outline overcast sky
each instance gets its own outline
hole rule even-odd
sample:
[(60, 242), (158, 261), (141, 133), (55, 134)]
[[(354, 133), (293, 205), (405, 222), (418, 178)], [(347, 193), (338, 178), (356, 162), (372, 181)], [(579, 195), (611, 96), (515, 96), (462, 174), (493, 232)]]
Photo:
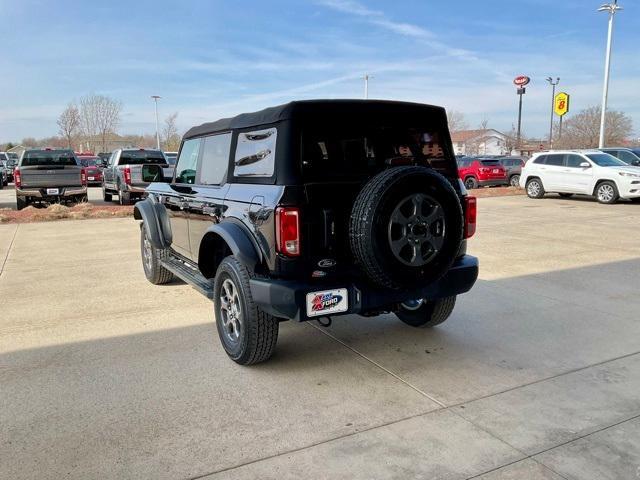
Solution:
[[(485, 118), (494, 129), (509, 130), (517, 117), (517, 97), (511, 80), (522, 73), (533, 78), (524, 100), (523, 132), (538, 137), (548, 131), (551, 91), (544, 78), (561, 76), (560, 89), (571, 94), (571, 112), (599, 103), (601, 98), (607, 15), (596, 11), (599, 0), (438, 1), (424, 0), (290, 0), (128, 1), (112, 0), (108, 2), (0, 0), (0, 14), (4, 25), (0, 33), (0, 142), (21, 140), (25, 136), (41, 137), (57, 134), (56, 118), (68, 102), (87, 93), (103, 93), (124, 102), (121, 133), (154, 133), (154, 112), (150, 95), (161, 95), (160, 117), (179, 111), (178, 124), (182, 131), (195, 124), (296, 99), (317, 98), (363, 98), (363, 73), (370, 73), (370, 98), (409, 100), (440, 105), (464, 112), (473, 128)], [(640, 132), (640, 3), (636, 0), (619, 0), (626, 10), (617, 15), (609, 107), (632, 115), (636, 132)]]

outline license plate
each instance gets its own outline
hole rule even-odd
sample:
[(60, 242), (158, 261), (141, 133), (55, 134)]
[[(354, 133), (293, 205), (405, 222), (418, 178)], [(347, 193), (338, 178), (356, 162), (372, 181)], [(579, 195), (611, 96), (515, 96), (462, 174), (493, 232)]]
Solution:
[(95, 179), (95, 177), (91, 176), (89, 176), (88, 179), (90, 181), (94, 181)]
[(493, 173), (497, 173), (496, 174), (500, 172), (500, 170), (498, 169), (493, 169)]
[(348, 294), (347, 289), (335, 289), (333, 290), (323, 291), (308, 293), (306, 296), (306, 306), (307, 316), (311, 317), (328, 315), (336, 313), (344, 312), (348, 310)]
[(59, 193), (59, 189), (57, 188), (47, 188), (47, 190), (46, 190), (48, 195), (58, 195)]

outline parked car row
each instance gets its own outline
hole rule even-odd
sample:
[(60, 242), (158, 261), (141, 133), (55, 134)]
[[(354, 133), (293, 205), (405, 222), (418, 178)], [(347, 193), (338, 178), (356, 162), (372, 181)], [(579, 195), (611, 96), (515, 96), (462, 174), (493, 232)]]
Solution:
[(468, 157), (464, 156), (457, 159), (459, 176), (468, 190), (486, 186), (519, 186), (520, 173), (525, 161), (519, 157)]
[(633, 202), (640, 202), (640, 167), (625, 162), (604, 151), (596, 150), (553, 150), (536, 154), (524, 166), (520, 179), (520, 186), (526, 189), (527, 195), (531, 198), (542, 198), (547, 193), (557, 193), (564, 197), (570, 197), (576, 194), (594, 196), (600, 203), (609, 204), (615, 203), (620, 199), (627, 199)]

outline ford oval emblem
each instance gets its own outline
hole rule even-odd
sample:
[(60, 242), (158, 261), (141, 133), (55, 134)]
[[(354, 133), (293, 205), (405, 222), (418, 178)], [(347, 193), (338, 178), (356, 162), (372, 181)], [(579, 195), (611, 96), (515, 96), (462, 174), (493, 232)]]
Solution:
[(335, 260), (331, 259), (323, 259), (318, 262), (318, 266), (321, 268), (329, 268), (335, 266), (337, 262)]

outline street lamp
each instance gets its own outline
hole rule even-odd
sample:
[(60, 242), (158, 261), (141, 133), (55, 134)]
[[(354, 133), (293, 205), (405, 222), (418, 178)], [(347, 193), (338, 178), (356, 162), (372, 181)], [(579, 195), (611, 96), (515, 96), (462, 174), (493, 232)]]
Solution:
[(614, 3), (603, 4), (598, 10), (600, 12), (605, 11), (609, 13), (607, 45), (605, 60), (604, 84), (601, 111), (601, 116), (599, 140), (599, 148), (604, 148), (605, 130), (605, 120), (606, 114), (610, 69), (610, 63), (612, 43), (613, 23), (615, 14), (618, 10), (622, 10), (622, 7), (617, 5), (617, 0), (614, 0)]
[(552, 77), (548, 77), (546, 80), (549, 82), (552, 87), (551, 108), (550, 122), (549, 143), (549, 148), (552, 149), (553, 139), (553, 120), (554, 110), (555, 88), (559, 83), (560, 79), (558, 76), (554, 81)]
[(162, 98), (163, 97), (157, 95), (153, 95), (149, 98), (152, 98), (155, 102), (155, 114), (156, 130), (156, 134), (157, 148), (159, 151), (160, 147), (159, 127), (158, 116), (158, 99)]
[(364, 78), (364, 98), (367, 99), (368, 99), (368, 90), (369, 80), (372, 78), (374, 78), (374, 76), (367, 74), (365, 74), (364, 77), (360, 77), (363, 78)]

